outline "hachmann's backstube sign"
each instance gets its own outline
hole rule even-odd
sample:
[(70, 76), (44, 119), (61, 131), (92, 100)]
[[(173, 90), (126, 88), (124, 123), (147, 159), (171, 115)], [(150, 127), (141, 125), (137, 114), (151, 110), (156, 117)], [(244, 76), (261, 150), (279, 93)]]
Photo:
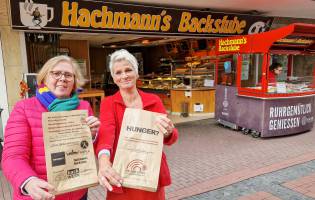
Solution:
[(145, 5), (96, 1), (87, 0), (75, 1), (49, 0), (51, 1), (37, 0), (33, 1), (27, 0), (23, 1), (11, 0), (11, 6), (12, 28), (26, 30), (34, 29), (40, 31), (50, 31), (54, 30), (59, 31), (91, 32), (130, 33), (155, 34), (180, 35), (212, 36), (225, 35), (243, 35), (261, 32), (269, 30), (273, 18), (269, 17), (234, 14), (211, 12), (173, 8), (157, 7)]

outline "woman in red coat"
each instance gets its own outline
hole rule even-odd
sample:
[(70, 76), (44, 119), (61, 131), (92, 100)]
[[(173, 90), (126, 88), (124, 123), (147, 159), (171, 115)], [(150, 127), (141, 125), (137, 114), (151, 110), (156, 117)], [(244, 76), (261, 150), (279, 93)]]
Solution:
[[(150, 192), (136, 189), (126, 188), (121, 185), (123, 181), (119, 174), (111, 167), (114, 159), (119, 137), (124, 112), (126, 108), (134, 108), (167, 114), (159, 97), (153, 94), (147, 93), (137, 89), (136, 82), (139, 76), (138, 73), (138, 64), (136, 58), (127, 51), (122, 49), (115, 52), (111, 55), (109, 67), (115, 84), (119, 87), (119, 91), (112, 96), (105, 98), (101, 104), (100, 116), (101, 124), (98, 141), (95, 149), (99, 159), (99, 171), (98, 175), (100, 184), (107, 190), (107, 199), (110, 200), (161, 200), (165, 199), (164, 186), (171, 185), (171, 179), (169, 170), (164, 152), (162, 154), (158, 187), (157, 192)], [(178, 139), (178, 133), (170, 119), (165, 116), (159, 118), (156, 122), (160, 130), (164, 135), (164, 144), (169, 145), (173, 144)]]

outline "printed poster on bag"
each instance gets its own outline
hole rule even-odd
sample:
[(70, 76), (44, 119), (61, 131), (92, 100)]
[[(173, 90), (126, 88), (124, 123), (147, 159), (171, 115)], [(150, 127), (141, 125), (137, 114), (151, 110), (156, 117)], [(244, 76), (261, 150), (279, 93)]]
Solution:
[(90, 130), (85, 120), (88, 115), (86, 110), (77, 110), (73, 111), (53, 112), (43, 113), (42, 121), (43, 125), (46, 166), (48, 182), (55, 187), (56, 194), (64, 193), (96, 185), (98, 182), (96, 165), (91, 134)]
[(157, 116), (164, 114), (137, 109), (127, 108), (125, 111), (122, 124), (117, 148), (113, 164), (113, 168), (120, 174), (123, 179), (123, 186), (126, 187), (140, 189), (150, 191), (156, 191), (158, 183), (159, 177), (163, 143), (163, 133), (161, 133), (155, 124)]

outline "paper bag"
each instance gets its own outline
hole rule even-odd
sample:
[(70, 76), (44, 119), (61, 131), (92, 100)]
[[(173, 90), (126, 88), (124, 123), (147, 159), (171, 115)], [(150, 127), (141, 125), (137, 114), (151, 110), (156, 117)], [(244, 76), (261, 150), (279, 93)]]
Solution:
[(155, 192), (157, 188), (159, 177), (163, 143), (163, 133), (161, 133), (155, 124), (156, 117), (163, 114), (136, 109), (127, 108), (125, 111), (120, 133), (118, 144), (113, 164), (113, 168), (120, 174), (123, 179), (123, 185), (124, 187), (140, 189)]
[(96, 165), (90, 129), (86, 123), (85, 120), (88, 114), (86, 110), (74, 110), (76, 111), (50, 112), (44, 113), (42, 118), (46, 165), (48, 182), (56, 188), (56, 194), (64, 193), (96, 185), (98, 182)]

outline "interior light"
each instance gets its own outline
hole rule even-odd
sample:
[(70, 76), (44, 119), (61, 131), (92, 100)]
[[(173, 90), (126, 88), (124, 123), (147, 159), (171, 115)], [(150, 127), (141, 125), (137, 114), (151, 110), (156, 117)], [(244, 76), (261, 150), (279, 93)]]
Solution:
[(143, 39), (142, 44), (147, 44), (151, 41), (147, 40), (144, 40)]

